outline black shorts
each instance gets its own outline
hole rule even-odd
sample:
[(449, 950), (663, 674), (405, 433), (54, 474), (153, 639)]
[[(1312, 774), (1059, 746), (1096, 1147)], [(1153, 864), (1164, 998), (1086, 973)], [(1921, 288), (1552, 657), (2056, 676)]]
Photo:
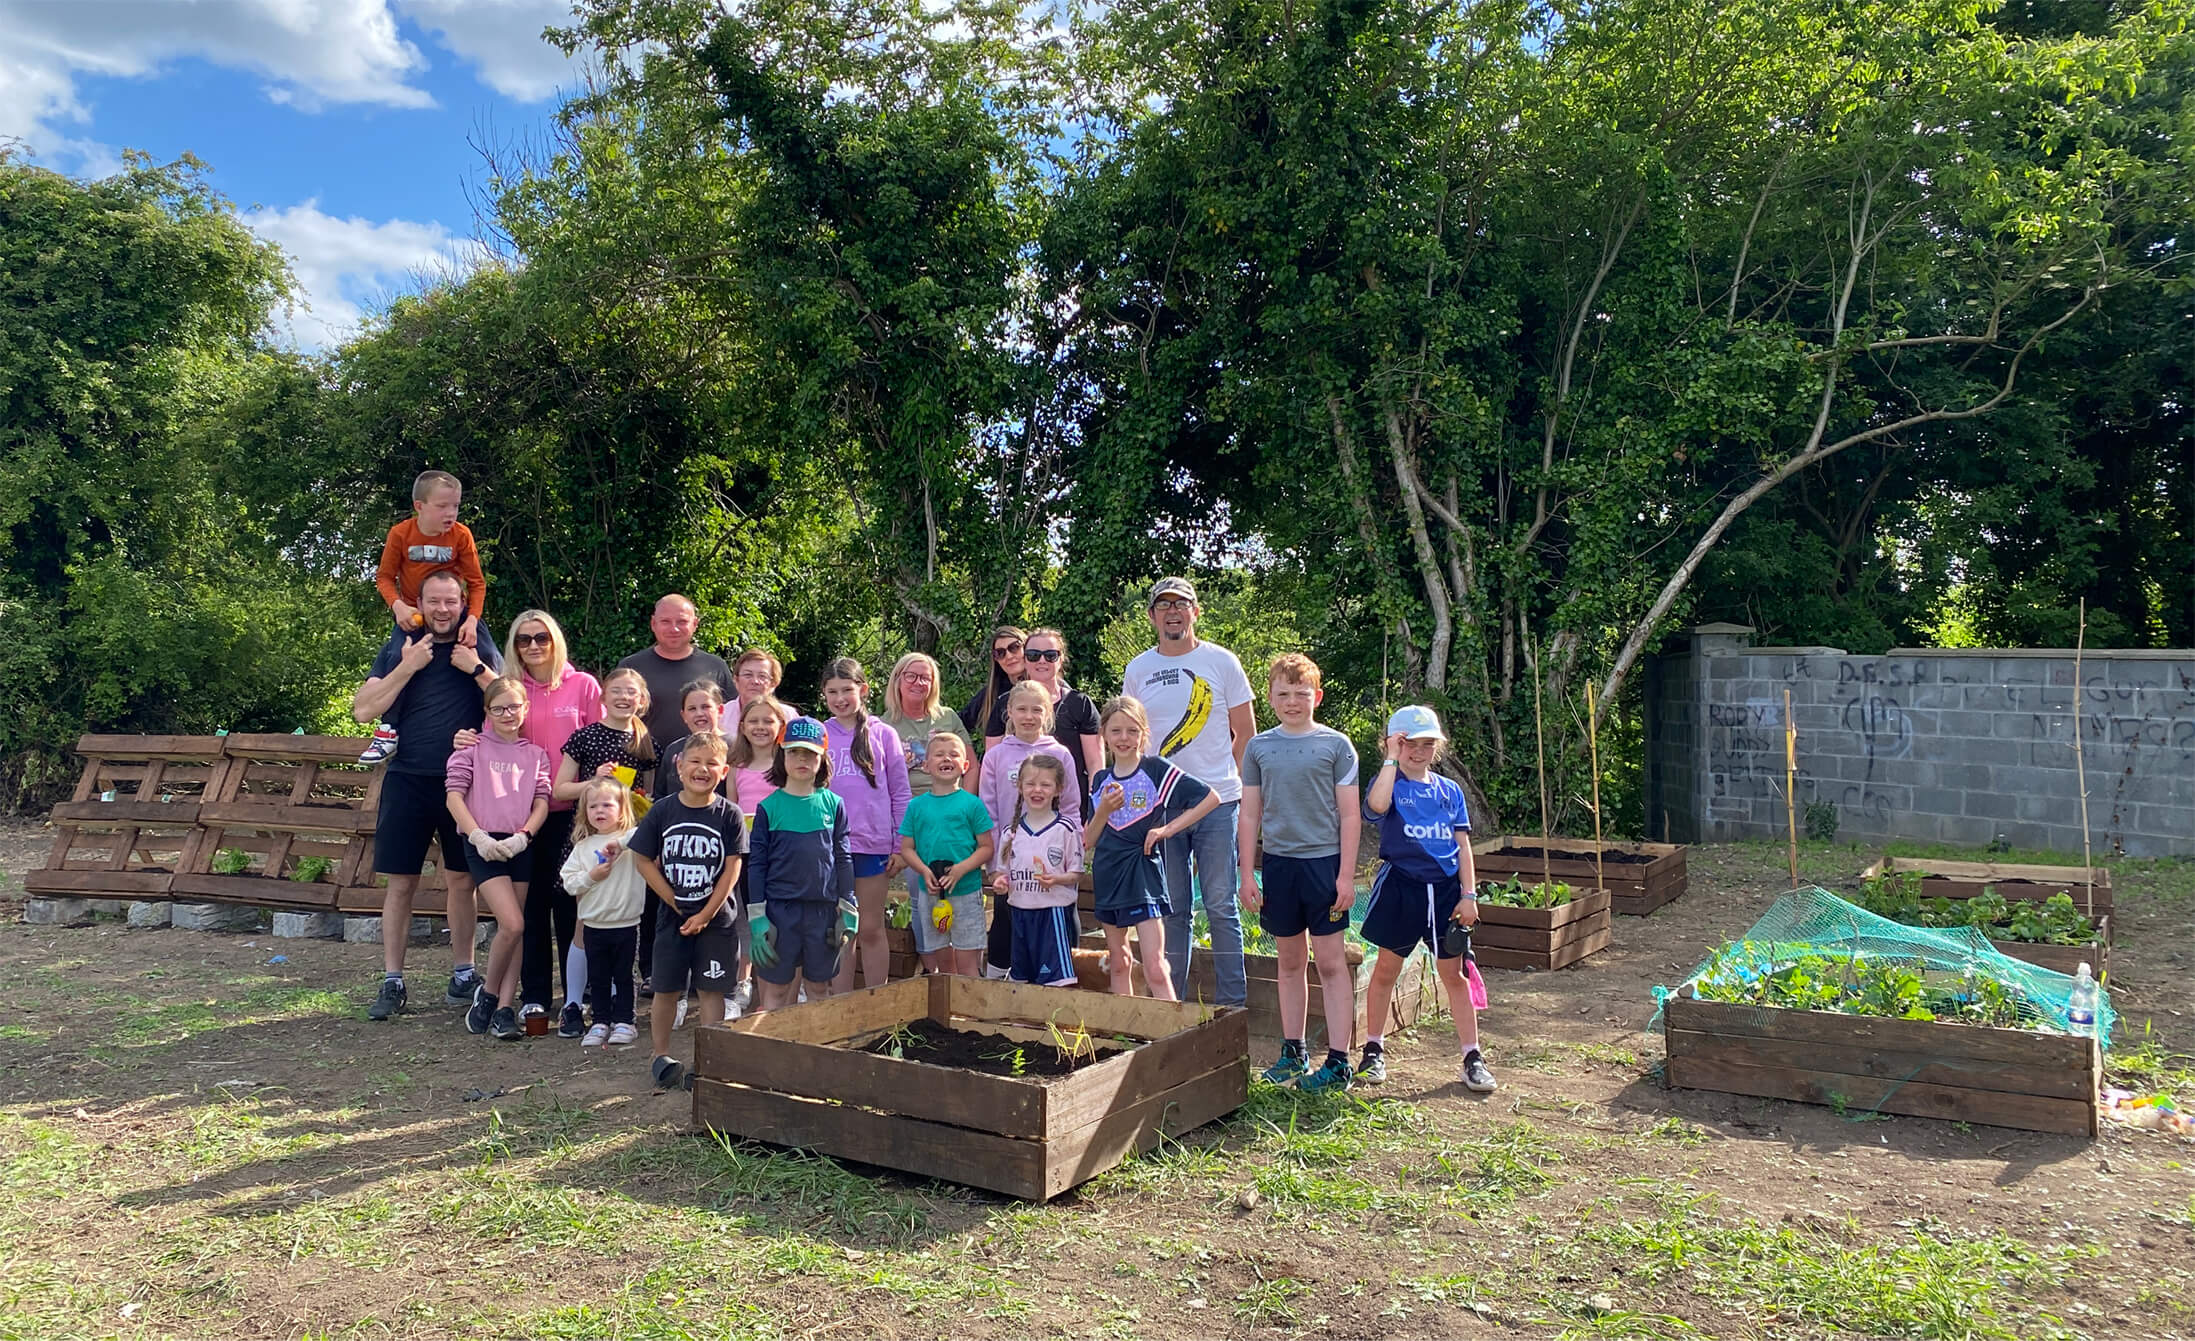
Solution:
[(1346, 913), (1335, 915), (1332, 907), (1337, 897), (1336, 884), (1340, 869), (1339, 854), (1317, 857), (1288, 857), (1265, 853), (1260, 884), (1262, 893), (1261, 925), (1274, 939), (1284, 939), (1308, 932), (1313, 938), (1343, 932), (1350, 922)]
[(770, 966), (755, 961), (754, 976), (779, 987), (792, 983), (796, 971), (809, 983), (828, 983), (838, 975), (841, 950), (830, 947), (829, 935), (840, 914), (836, 901), (812, 900), (781, 900), (767, 904), (767, 918), (774, 931), (776, 958)]
[(666, 907), (659, 918), (650, 975), (651, 988), (656, 995), (683, 995), (690, 987), (697, 992), (728, 993), (737, 982), (737, 942), (732, 902), (728, 899), (715, 918), (693, 937), (681, 934), (680, 928), (691, 913), (677, 913)]
[[(510, 879), (515, 884), (527, 884), (533, 872), (532, 840), (529, 840), (529, 847), (515, 858), (505, 861), (489, 861), (468, 840), (465, 845), (465, 859), (467, 868), (476, 886), (498, 877)], [(489, 831), (491, 837), (500, 840), (510, 837), (510, 832)]]
[(1403, 875), (1384, 863), (1373, 881), (1361, 933), (1367, 942), (1399, 955), (1412, 955), (1421, 944), (1430, 948), (1437, 958), (1456, 958), (1443, 950), (1442, 940), (1462, 897), (1461, 879), (1453, 874), (1432, 883)]
[(385, 875), (414, 876), (420, 875), (430, 845), (439, 837), (441, 851), (440, 866), (445, 873), (468, 874), (470, 849), (448, 809), (445, 781), (443, 774), (416, 774), (389, 770), (385, 771), (376, 815), (374, 872)]

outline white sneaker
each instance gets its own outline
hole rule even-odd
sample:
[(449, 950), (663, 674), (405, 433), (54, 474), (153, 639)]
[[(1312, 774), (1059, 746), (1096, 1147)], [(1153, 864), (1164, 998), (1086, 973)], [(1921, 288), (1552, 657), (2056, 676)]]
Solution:
[(615, 1046), (631, 1045), (637, 1041), (637, 1031), (635, 1025), (628, 1023), (619, 1023), (610, 1029), (608, 1039), (609, 1044)]
[(674, 1019), (674, 1029), (684, 1027), (687, 1022), (689, 1007), (689, 998), (682, 997), (677, 1001)]
[[(740, 1011), (744, 1012), (752, 1006), (754, 991), (752, 978), (740, 981), (730, 999), (737, 1004)], [(727, 1018), (736, 1018), (729, 1015)]]
[(1011, 976), (1011, 969), (1000, 969), (986, 961), (983, 967), (982, 978), (992, 980), (1009, 980)]
[(581, 1043), (581, 1047), (597, 1047), (605, 1045), (609, 1040), (611, 1032), (610, 1027), (604, 1024), (594, 1024), (583, 1037)]
[(377, 724), (368, 746), (359, 757), (358, 763), (371, 765), (382, 762), (395, 754), (399, 741), (396, 730), (384, 724)]
[(744, 1011), (736, 996), (727, 996), (724, 1005), (724, 1021), (728, 1023), (740, 1019)]

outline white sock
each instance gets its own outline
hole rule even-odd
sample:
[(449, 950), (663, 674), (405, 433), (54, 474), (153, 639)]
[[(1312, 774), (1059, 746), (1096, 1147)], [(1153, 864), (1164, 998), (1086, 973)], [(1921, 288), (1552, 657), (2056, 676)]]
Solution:
[(587, 962), (585, 950), (577, 938), (569, 946), (565, 964), (566, 987), (566, 1005), (579, 1005), (585, 991), (587, 976)]

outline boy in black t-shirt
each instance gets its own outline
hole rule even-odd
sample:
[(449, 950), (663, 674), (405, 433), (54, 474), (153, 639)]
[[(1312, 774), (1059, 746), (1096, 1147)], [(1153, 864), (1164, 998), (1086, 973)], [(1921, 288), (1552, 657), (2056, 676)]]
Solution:
[(684, 1081), (685, 1067), (668, 1053), (676, 1005), (691, 985), (698, 994), (699, 1019), (705, 1026), (724, 1020), (724, 994), (737, 978), (736, 914), (731, 897), (748, 848), (746, 824), (736, 804), (714, 791), (728, 770), (728, 740), (718, 731), (701, 731), (688, 736), (675, 763), (681, 784), (678, 794), (658, 801), (643, 819), (627, 845), (649, 889), (671, 908), (671, 915), (659, 921), (653, 958), (651, 1028), (654, 1051), (652, 1075), (659, 1088), (675, 1088)]

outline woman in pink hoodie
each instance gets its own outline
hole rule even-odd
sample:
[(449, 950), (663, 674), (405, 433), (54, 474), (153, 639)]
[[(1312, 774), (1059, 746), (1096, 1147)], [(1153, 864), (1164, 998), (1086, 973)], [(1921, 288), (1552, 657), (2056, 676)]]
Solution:
[[(1069, 750), (1049, 734), (1053, 723), (1054, 701), (1046, 686), (1027, 680), (1015, 684), (1008, 694), (1005, 713), (1007, 734), (983, 755), (977, 792), (992, 816), (997, 832), (1004, 834), (1015, 820), (1020, 771), (1024, 761), (1037, 754), (1056, 759), (1070, 779), (1075, 776), (1075, 763)], [(1012, 964), (1012, 920), (1007, 907), (1005, 890), (1001, 885), (994, 894), (985, 977), (1009, 978)]]
[(895, 730), (867, 712), (868, 679), (858, 660), (841, 657), (827, 666), (821, 688), (829, 717), (824, 726), (830, 769), (828, 786), (842, 801), (847, 819), (858, 907), (857, 953), (842, 955), (835, 992), (852, 991), (857, 958), (863, 986), (876, 987), (887, 982), (889, 950), (886, 928), (886, 904), (891, 878), (905, 868), (899, 852), (899, 828), (912, 793), (902, 743)]

